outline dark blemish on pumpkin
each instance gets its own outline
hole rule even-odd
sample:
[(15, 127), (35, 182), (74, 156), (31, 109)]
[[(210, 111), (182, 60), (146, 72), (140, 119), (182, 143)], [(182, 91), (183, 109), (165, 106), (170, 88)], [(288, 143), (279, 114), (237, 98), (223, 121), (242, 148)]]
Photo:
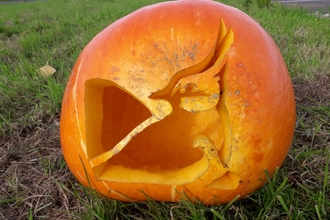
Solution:
[(242, 183), (244, 181), (240, 180), (239, 183)]
[(137, 82), (141, 81), (139, 82), (144, 81), (146, 81), (142, 78), (141, 77), (137, 78), (132, 78), (132, 81), (136, 81), (134, 82), (138, 81)]
[(195, 49), (199, 44), (200, 43), (195, 43), (192, 48), (192, 50), (196, 50)]
[(236, 90), (235, 93), (237, 95), (241, 94), (240, 93), (240, 90)]
[(174, 53), (174, 56), (175, 62), (178, 68), (180, 68), (179, 57), (177, 53)]
[(195, 60), (195, 56), (193, 52), (189, 54), (191, 59), (191, 60)]

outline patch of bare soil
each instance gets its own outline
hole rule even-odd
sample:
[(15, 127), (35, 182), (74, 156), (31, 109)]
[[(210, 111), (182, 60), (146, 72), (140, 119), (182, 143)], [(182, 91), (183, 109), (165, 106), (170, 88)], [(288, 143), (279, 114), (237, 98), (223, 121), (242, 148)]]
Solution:
[(316, 80), (311, 82), (309, 81), (295, 81), (293, 82), (295, 91), (296, 101), (298, 105), (308, 106), (315, 105), (315, 103), (320, 103), (326, 105), (330, 105), (330, 77), (327, 75), (323, 74), (321, 75), (317, 75), (315, 76)]
[[(294, 86), (297, 108), (297, 128), (295, 132), (295, 139), (296, 143), (300, 146), (308, 145), (308, 146), (312, 145), (315, 147), (321, 146), (325, 146), (327, 141), (329, 141), (330, 119), (330, 79), (329, 75), (321, 74), (323, 75), (315, 75), (316, 80), (311, 82), (312, 81), (293, 81)], [(319, 126), (319, 131), (315, 133), (315, 129)]]
[[(76, 181), (66, 166), (61, 151), (59, 136), (59, 119), (51, 119), (36, 127), (26, 127), (18, 128), (10, 135), (0, 139), (0, 219), (15, 220), (28, 218), (30, 214), (36, 219), (73, 219), (77, 217), (73, 214), (81, 212), (85, 209), (77, 198), (66, 191), (59, 185), (61, 184), (70, 189), (72, 188), (71, 182), (75, 183)], [(305, 145), (324, 146), (324, 142), (328, 140), (329, 133), (325, 131), (320, 131), (313, 138), (306, 130), (315, 128), (315, 121), (321, 121), (319, 117), (323, 117), (324, 123), (327, 127), (325, 130), (329, 131), (330, 113), (322, 112), (326, 110), (330, 111), (330, 78), (323, 75), (317, 76), (315, 82), (299, 81), (294, 81), (294, 86), (297, 105), (297, 125), (294, 142), (294, 147), (302, 147)], [(293, 171), (289, 176), (296, 179), (301, 177)], [(298, 121), (301, 120), (307, 128), (302, 128)]]
[(76, 198), (63, 190), (57, 182), (58, 182), (70, 189), (70, 182), (76, 182), (64, 162), (60, 146), (58, 120), (49, 121), (49, 122), (42, 127), (34, 127), (18, 129), (10, 136), (0, 141), (0, 219), (16, 220), (23, 219), (27, 219), (30, 215), (35, 219), (73, 219), (72, 212), (79, 210), (79, 204)]
[[(316, 81), (293, 81), (295, 93), (297, 109), (297, 120), (293, 143), (292, 147), (286, 161), (290, 165), (285, 168), (288, 174), (288, 181), (295, 187), (299, 183), (306, 186), (309, 185), (314, 188), (319, 188), (321, 184), (318, 179), (323, 179), (325, 176), (326, 159), (327, 149), (330, 149), (330, 77), (326, 75), (315, 75)], [(310, 171), (314, 171), (313, 175)]]

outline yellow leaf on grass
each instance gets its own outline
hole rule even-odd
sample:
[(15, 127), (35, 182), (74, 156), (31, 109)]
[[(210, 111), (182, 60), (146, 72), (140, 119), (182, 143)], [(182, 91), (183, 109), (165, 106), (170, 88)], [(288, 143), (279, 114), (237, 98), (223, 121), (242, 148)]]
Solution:
[(56, 69), (55, 69), (51, 66), (47, 64), (46, 65), (38, 69), (38, 72), (44, 77), (48, 77), (55, 73), (56, 71)]

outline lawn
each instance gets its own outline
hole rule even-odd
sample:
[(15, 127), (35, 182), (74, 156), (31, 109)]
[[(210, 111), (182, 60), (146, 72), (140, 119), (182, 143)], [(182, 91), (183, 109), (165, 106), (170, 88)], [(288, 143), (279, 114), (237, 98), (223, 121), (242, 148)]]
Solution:
[[(206, 206), (183, 200), (178, 203), (169, 203), (150, 201), (139, 203), (125, 203), (100, 197), (95, 192), (80, 185), (68, 169), (62, 155), (59, 136), (59, 123), (63, 93), (72, 68), (79, 54), (84, 47), (97, 33), (116, 20), (141, 7), (159, 2), (155, 0), (93, 0), (49, 0), (25, 3), (1, 5), (0, 10), (0, 219), (327, 219), (330, 215), (330, 189), (329, 185), (330, 135), (330, 19), (314, 15), (303, 9), (286, 8), (278, 4), (272, 4), (266, 7), (241, 0), (234, 1), (226, 0), (220, 1), (243, 10), (263, 26), (273, 38), (279, 47), (287, 64), (294, 86), (297, 108), (297, 115), (294, 139), (288, 155), (283, 165), (276, 174), (265, 186), (246, 198), (221, 206)], [(48, 77), (42, 77), (37, 70), (47, 64), (56, 69), (56, 73)]]

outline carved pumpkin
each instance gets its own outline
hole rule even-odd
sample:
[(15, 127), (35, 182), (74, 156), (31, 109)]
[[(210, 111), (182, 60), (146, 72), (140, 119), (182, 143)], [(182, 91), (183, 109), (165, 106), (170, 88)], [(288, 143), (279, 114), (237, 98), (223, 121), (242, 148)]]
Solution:
[(182, 192), (194, 201), (200, 201), (206, 204), (217, 204), (226, 203), (239, 195), (241, 199), (263, 185), (265, 177), (265, 169), (272, 175), (276, 167), (281, 165), (291, 144), (295, 121), (295, 107), (293, 89), (287, 69), (279, 50), (269, 35), (251, 18), (237, 9), (223, 4), (207, 0), (182, 0), (155, 4), (138, 10), (113, 23), (98, 34), (82, 51), (71, 74), (63, 99), (60, 129), (63, 153), (69, 167), (78, 180), (85, 185), (89, 185), (110, 198), (126, 201), (144, 201), (147, 195), (156, 200), (165, 201), (178, 201)]

